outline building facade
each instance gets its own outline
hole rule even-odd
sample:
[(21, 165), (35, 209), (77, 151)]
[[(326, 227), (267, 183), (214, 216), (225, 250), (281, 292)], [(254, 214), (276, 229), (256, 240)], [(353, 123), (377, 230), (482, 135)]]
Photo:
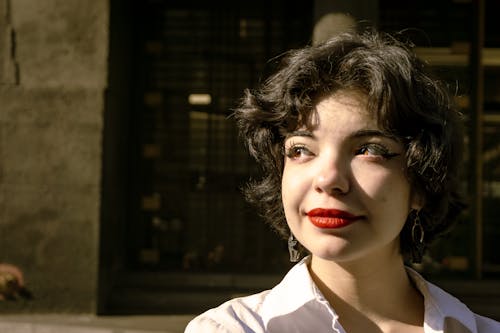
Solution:
[[(233, 296), (271, 287), (290, 266), (285, 245), (243, 200), (241, 189), (249, 179), (259, 177), (259, 169), (242, 148), (230, 115), (244, 89), (257, 85), (276, 64), (276, 57), (288, 49), (301, 46), (354, 25), (374, 25), (392, 33), (411, 26), (410, 35), (420, 53), (447, 82), (454, 83), (465, 114), (469, 116), (468, 148), (463, 185), (472, 203), (454, 234), (438, 247), (432, 248), (422, 271), (432, 279), (448, 286), (486, 315), (498, 316), (498, 305), (474, 301), (491, 292), (500, 277), (500, 257), (494, 247), (500, 228), (495, 221), (495, 210), (499, 197), (500, 59), (498, 34), (488, 12), (495, 12), (488, 1), (486, 14), (475, 13), (475, 3), (465, 1), (417, 2), (411, 5), (389, 0), (370, 1), (370, 7), (360, 1), (256, 1), (245, 3), (149, 0), (145, 1), (94, 0), (85, 2), (65, 1), (0, 0), (0, 260), (21, 267), (35, 299), (0, 303), (9, 312), (138, 313), (195, 313)], [(486, 28), (482, 34), (474, 28), (480, 23)]]

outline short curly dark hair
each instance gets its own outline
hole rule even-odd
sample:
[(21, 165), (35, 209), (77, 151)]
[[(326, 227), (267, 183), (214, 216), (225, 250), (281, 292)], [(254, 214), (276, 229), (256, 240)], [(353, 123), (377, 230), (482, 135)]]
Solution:
[[(284, 165), (283, 145), (286, 134), (298, 128), (309, 118), (315, 103), (319, 97), (341, 90), (356, 90), (367, 96), (369, 111), (375, 115), (380, 127), (404, 142), (408, 178), (412, 189), (425, 201), (419, 215), (424, 230), (426, 246), (449, 230), (464, 207), (459, 190), (459, 167), (462, 163), (463, 135), (463, 118), (445, 84), (431, 75), (425, 63), (418, 59), (408, 43), (399, 41), (393, 36), (373, 31), (361, 33), (347, 33), (339, 35), (321, 44), (290, 51), (283, 55), (279, 69), (255, 90), (246, 90), (244, 97), (234, 113), (240, 133), (250, 153), (262, 167), (264, 175), (262, 179), (250, 182), (245, 189), (246, 199), (260, 208), (262, 216), (286, 239), (290, 232), (286, 223), (281, 197), (281, 181)], [(411, 223), (415, 216), (409, 215), (401, 233), (401, 252), (407, 259), (412, 250)]]

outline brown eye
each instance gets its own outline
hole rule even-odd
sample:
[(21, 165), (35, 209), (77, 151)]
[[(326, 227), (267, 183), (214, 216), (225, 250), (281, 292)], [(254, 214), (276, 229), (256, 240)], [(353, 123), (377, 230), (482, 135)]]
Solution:
[(378, 155), (383, 156), (390, 152), (385, 148), (385, 147), (378, 144), (367, 144), (369, 145), (365, 145), (358, 149), (357, 154), (364, 155)]
[(313, 154), (305, 147), (303, 146), (293, 146), (286, 150), (286, 156), (291, 159), (296, 159), (300, 158), (304, 156), (309, 156)]
[(389, 159), (396, 156), (400, 155), (401, 154), (391, 152), (384, 146), (380, 144), (374, 143), (369, 143), (371, 144), (366, 144), (360, 147), (356, 152), (357, 155), (372, 156), (380, 156), (386, 159)]

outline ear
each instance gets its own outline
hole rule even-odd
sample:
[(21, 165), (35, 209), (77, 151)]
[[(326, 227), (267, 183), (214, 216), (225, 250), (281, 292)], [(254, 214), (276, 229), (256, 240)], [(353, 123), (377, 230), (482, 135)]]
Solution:
[(415, 191), (413, 191), (410, 199), (411, 207), (411, 209), (419, 211), (425, 204), (425, 200), (423, 196)]

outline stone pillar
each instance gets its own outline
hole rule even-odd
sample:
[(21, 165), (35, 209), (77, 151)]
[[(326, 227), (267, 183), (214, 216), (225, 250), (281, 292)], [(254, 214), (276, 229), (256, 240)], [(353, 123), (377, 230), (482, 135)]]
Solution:
[(35, 298), (31, 301), (1, 302), (2, 312), (53, 312), (94, 313), (96, 308), (101, 168), (101, 161), (104, 101), (107, 79), (108, 27), (109, 6), (107, 0), (0, 0), (0, 261), (18, 265), (24, 272), (26, 281)]

